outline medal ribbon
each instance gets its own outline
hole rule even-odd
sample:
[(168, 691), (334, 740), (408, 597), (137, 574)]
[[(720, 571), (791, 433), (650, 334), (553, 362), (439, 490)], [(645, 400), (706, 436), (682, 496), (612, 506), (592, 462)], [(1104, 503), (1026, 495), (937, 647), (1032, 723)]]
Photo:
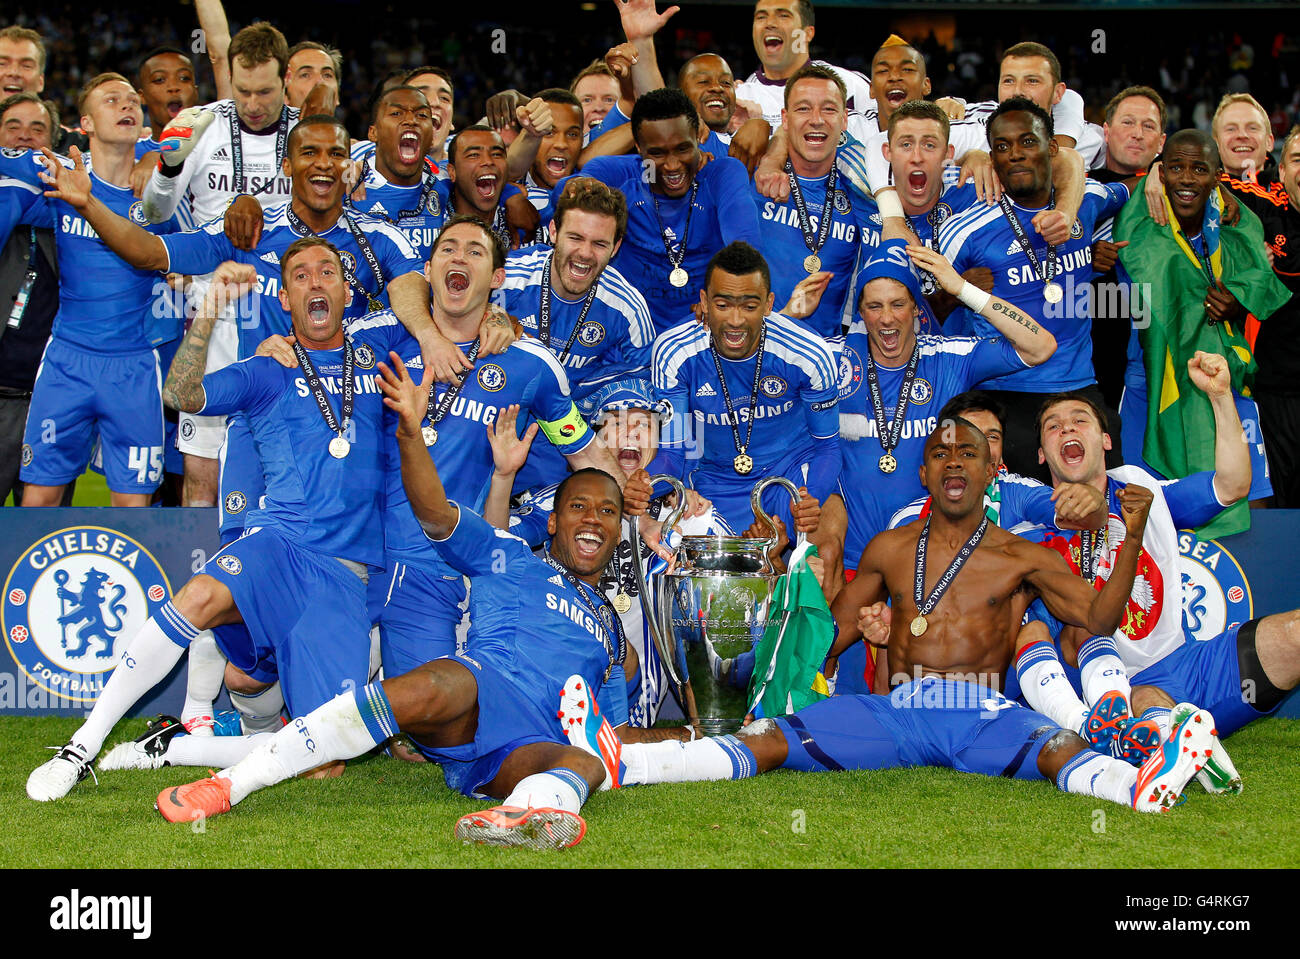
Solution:
[(1102, 531), (1086, 530), (1080, 532), (1080, 569), (1081, 577), (1090, 583), (1095, 584), (1098, 571), (1093, 565), (1096, 560), (1095, 551), (1099, 542), (1104, 551), (1108, 541), (1109, 529), (1107, 525)]
[[(413, 209), (404, 209), (399, 211), (395, 218), (385, 213), (376, 213), (372, 212), (368, 214), (382, 219), (395, 226), (404, 219), (424, 215), (427, 211), (427, 205), (428, 201), (435, 191), (438, 182), (436, 176), (426, 168), (423, 173), (420, 191), (416, 205)], [(359, 181), (364, 184), (369, 176), (370, 164), (368, 159), (362, 161), (363, 165)], [(347, 204), (355, 209), (355, 205), (350, 196), (344, 200)]]
[[(1039, 260), (1010, 200), (1005, 193), (999, 199), (999, 204), (1011, 227), (1019, 244), (1029, 261), (1036, 277), (1045, 283), (1050, 283), (1058, 273), (1058, 263), (1056, 247), (1048, 243), (1046, 264)], [(1055, 209), (1055, 190), (1053, 186), (1047, 209)]]
[[(374, 300), (382, 294), (386, 285), (376, 257), (369, 243), (356, 227), (350, 217), (346, 213), (342, 215), (351, 234), (362, 252), (363, 256), (380, 282), (379, 290), (372, 296), (340, 256), (340, 261), (346, 283), (369, 300)], [(286, 216), (294, 233), (302, 237), (317, 235), (298, 217), (290, 204), (285, 207)]]
[(354, 401), (354, 354), (350, 340), (345, 338), (343, 346), (343, 380), (341, 410), (342, 425), (336, 418), (327, 398), (319, 377), (306, 350), (296, 341), (291, 345), (303, 370), (305, 379), (329, 429), (342, 439), (352, 416)]
[(749, 408), (748, 425), (744, 444), (741, 445), (737, 414), (732, 403), (721, 364), (715, 349), (710, 346), (710, 353), (719, 379), (727, 414), (727, 418), (738, 454), (745, 455), (752, 438), (760, 383), (766, 328), (765, 321), (761, 331), (756, 357), (755, 373)]
[(784, 167), (790, 184), (791, 196), (795, 205), (803, 238), (810, 254), (817, 255), (828, 238), (833, 217), (833, 202), (837, 179), (837, 166), (832, 164), (827, 180), (825, 195), (818, 228), (815, 235), (810, 223), (806, 203), (791, 161), (788, 157)]
[[(541, 291), (538, 318), (538, 326), (539, 338), (544, 346), (551, 348), (550, 328), (551, 274), (551, 266), (554, 256), (553, 252), (546, 260), (543, 269), (541, 281)], [(558, 358), (562, 365), (569, 353), (594, 301), (599, 281), (598, 276), (593, 282), (587, 294), (579, 316)]]
[[(234, 189), (237, 194), (245, 194), (244, 184), (242, 144), (242, 132), (240, 128), (237, 112), (232, 112), (229, 120), (232, 152), (233, 182)], [(272, 187), (275, 177), (279, 176), (285, 154), (285, 146), (289, 125), (289, 108), (286, 104), (283, 108), (277, 124), (274, 166), (275, 173), (263, 187), (259, 188), (255, 193), (267, 192)]]
[(651, 191), (651, 196), (656, 218), (669, 262), (674, 270), (679, 269), (686, 256), (686, 245), (696, 197), (698, 190), (698, 179), (694, 179), (689, 196), (685, 227), (679, 243), (679, 255), (674, 260), (671, 242), (668, 238), (666, 229), (661, 218), (657, 196)]
[(986, 515), (974, 533), (961, 548), (928, 597), (922, 603), (926, 565), (926, 557), (930, 525), (932, 517), (928, 518), (919, 536), (916, 551), (916, 568), (914, 584), (914, 599), (921, 616), (928, 616), (934, 609), (940, 599), (982, 539), (989, 525), (989, 521)]
[(505, 210), (504, 204), (499, 202), (494, 213), (490, 229), (501, 241), (507, 250), (512, 249), (511, 236), (511, 232), (506, 223)]
[(867, 375), (873, 414), (877, 425), (878, 438), (882, 448), (886, 454), (892, 454), (892, 450), (897, 447), (900, 440), (911, 390), (918, 364), (920, 351), (918, 342), (915, 346), (904, 373), (903, 381), (892, 420), (887, 428), (884, 417), (883, 398), (880, 389), (876, 366), (869, 349), (866, 351)]
[[(471, 370), (462, 370), (459, 374), (457, 382), (447, 388), (440, 398), (435, 400), (436, 388), (430, 391), (426, 415), (432, 425), (437, 426), (446, 415), (455, 399), (461, 391), (468, 377)], [(470, 364), (474, 363), (479, 353), (481, 342), (475, 338), (467, 354), (467, 359)]]

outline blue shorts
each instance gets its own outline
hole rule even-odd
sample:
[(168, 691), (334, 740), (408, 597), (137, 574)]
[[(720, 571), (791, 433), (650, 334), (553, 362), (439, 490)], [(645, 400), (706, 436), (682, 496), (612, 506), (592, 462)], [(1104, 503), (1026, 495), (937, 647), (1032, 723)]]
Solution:
[(456, 747), (434, 748), (412, 742), (429, 759), (442, 765), (447, 786), (473, 798), (489, 798), (479, 790), (495, 778), (506, 758), (518, 747), (539, 742), (567, 743), (555, 714), (558, 692), (546, 703), (541, 703), (512, 679), (513, 668), (488, 652), (458, 655), (453, 658), (469, 670), (477, 682), (479, 710), (475, 739), (470, 743)]
[(209, 559), (202, 572), (217, 579), (230, 590), (244, 622), (215, 628), (216, 642), (232, 664), (260, 682), (280, 682), (289, 713), (300, 717), (343, 691), (367, 684), (369, 669), (369, 627), (365, 601), (365, 586), (361, 579), (335, 559), (306, 550), (271, 529), (255, 527)]
[(1219, 736), (1226, 736), (1278, 708), (1259, 709), (1245, 700), (1249, 698), (1243, 688), (1238, 651), (1238, 634), (1245, 624), (1237, 624), (1210, 640), (1198, 641), (1188, 636), (1183, 644), (1161, 660), (1130, 677), (1131, 686), (1147, 685), (1158, 687), (1177, 702), (1189, 702), (1210, 711), (1214, 718)]
[(259, 507), (266, 490), (263, 469), (246, 416), (240, 412), (228, 417), (226, 439), (220, 455), (219, 494), (221, 498), (220, 531), (224, 538), (243, 530), (248, 512)]
[(397, 562), (381, 579), (386, 588), (380, 617), (380, 648), (385, 677), (396, 677), (435, 659), (456, 655), (465, 649), (458, 649), (456, 632), (464, 614), (467, 595), (463, 577), (459, 576), (449, 579), (427, 570)]
[[(1158, 477), (1163, 475), (1148, 465), (1142, 455), (1146, 427), (1147, 395), (1146, 389), (1126, 385), (1121, 400), (1119, 411), (1122, 421), (1121, 437), (1123, 458), (1126, 464), (1137, 465)], [(1234, 394), (1235, 405), (1248, 438), (1253, 438), (1248, 444), (1251, 462), (1252, 477), (1248, 500), (1263, 499), (1273, 494), (1268, 468), (1268, 464), (1257, 404), (1254, 400)]]
[(1042, 747), (1060, 728), (1047, 717), (1012, 702), (1000, 694), (975, 684), (929, 677), (899, 685), (888, 695), (837, 696), (814, 704), (790, 716), (776, 720), (786, 737), (789, 751), (783, 767), (805, 771), (882, 769), (915, 766), (939, 766), (977, 774), (1024, 779), (1043, 779), (1036, 762)]
[(26, 423), (20, 478), (23, 482), (46, 486), (63, 486), (80, 476), (90, 461), (96, 433), (103, 445), (103, 473), (112, 492), (150, 495), (162, 481), (164, 436), (160, 370), (154, 351), (117, 355), (94, 353), (52, 338), (48, 343), (37, 374)]

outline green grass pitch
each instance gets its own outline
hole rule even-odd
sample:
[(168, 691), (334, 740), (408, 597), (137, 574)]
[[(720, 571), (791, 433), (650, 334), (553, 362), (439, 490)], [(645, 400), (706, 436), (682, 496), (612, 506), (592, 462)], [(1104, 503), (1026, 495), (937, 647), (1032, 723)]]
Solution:
[[(72, 506), (77, 507), (91, 507), (110, 506), (110, 495), (104, 476), (88, 469), (83, 475), (78, 478), (74, 492)], [(11, 494), (2, 505), (13, 506), (13, 498)]]
[[(835, 867), (1184, 867), (1273, 868), (1294, 866), (1294, 839), (1300, 832), (1299, 720), (1265, 719), (1232, 736), (1226, 745), (1244, 777), (1245, 791), (1238, 797), (1212, 797), (1192, 783), (1181, 806), (1163, 815), (1143, 815), (1095, 799), (1061, 794), (1047, 783), (992, 779), (937, 769), (811, 774), (779, 772), (747, 781), (653, 786), (598, 793), (583, 809), (589, 831), (580, 846), (557, 854), (461, 846), (450, 835), (455, 819), (484, 805), (448, 791), (436, 766), (372, 757), (353, 762), (343, 777), (324, 781), (294, 780), (254, 795), (227, 814), (195, 827), (165, 823), (152, 807), (158, 791), (205, 775), (205, 770), (181, 768), (106, 773), (97, 787), (89, 778), (58, 804), (38, 804), (24, 798), (27, 773), (49, 755), (43, 746), (63, 743), (79, 722), (73, 718), (5, 718), (0, 746), (0, 795), (4, 795), (5, 827), (0, 833), (0, 866), (79, 868), (237, 867), (683, 867), (808, 868)], [(142, 732), (144, 719), (123, 720), (108, 741), (110, 745)]]

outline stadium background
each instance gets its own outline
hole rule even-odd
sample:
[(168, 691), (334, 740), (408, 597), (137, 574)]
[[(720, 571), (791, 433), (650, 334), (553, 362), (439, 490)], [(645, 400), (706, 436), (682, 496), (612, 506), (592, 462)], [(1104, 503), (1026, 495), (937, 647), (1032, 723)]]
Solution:
[[(1250, 92), (1270, 111), (1279, 134), (1300, 118), (1300, 21), (1294, 17), (1294, 4), (1239, 2), (1229, 6), (1164, 0), (1046, 3), (1037, 2), (898, 4), (817, 1), (813, 56), (866, 72), (873, 50), (893, 31), (916, 43), (926, 56), (935, 97), (951, 94), (973, 99), (994, 99), (997, 61), (1003, 48), (1030, 38), (1047, 44), (1061, 59), (1064, 80), (1082, 95), (1094, 122), (1113, 93), (1135, 82), (1155, 86), (1171, 105), (1171, 129), (1207, 121), (1221, 94), (1228, 90)], [(622, 39), (611, 1), (554, 0), (550, 3), (417, 4), (339, 0), (271, 7), (246, 0), (226, 0), (232, 34), (257, 19), (271, 19), (293, 43), (306, 38), (338, 47), (343, 53), (342, 111), (349, 129), (357, 136), (365, 134), (364, 105), (373, 85), (390, 70), (429, 64), (445, 66), (455, 76), (457, 129), (480, 118), (490, 93), (513, 86), (526, 92), (567, 85), (578, 70)], [(15, 22), (42, 32), (49, 48), (46, 89), (75, 121), (76, 92), (85, 79), (105, 69), (133, 73), (137, 57), (155, 45), (168, 44), (191, 50), (197, 19), (191, 4), (161, 4), (127, 0), (114, 4), (53, 1), (0, 13), (0, 22)], [(669, 80), (677, 65), (699, 52), (721, 52), (740, 81), (756, 67), (750, 32), (752, 2), (686, 3), (657, 38), (660, 64)], [(214, 98), (209, 70), (197, 59), (202, 103)], [(504, 30), (505, 54), (492, 51), (495, 30)]]

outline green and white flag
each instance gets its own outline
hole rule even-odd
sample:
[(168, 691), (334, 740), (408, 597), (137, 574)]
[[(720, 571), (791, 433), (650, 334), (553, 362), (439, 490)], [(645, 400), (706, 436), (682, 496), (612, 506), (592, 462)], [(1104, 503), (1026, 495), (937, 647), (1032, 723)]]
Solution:
[(830, 695), (820, 669), (833, 641), (834, 623), (821, 588), (807, 562), (808, 556), (816, 556), (816, 548), (805, 542), (794, 550), (787, 574), (778, 579), (769, 608), (768, 624), (755, 651), (755, 668), (749, 684), (748, 712), (753, 713), (761, 703), (766, 716), (789, 715)]

